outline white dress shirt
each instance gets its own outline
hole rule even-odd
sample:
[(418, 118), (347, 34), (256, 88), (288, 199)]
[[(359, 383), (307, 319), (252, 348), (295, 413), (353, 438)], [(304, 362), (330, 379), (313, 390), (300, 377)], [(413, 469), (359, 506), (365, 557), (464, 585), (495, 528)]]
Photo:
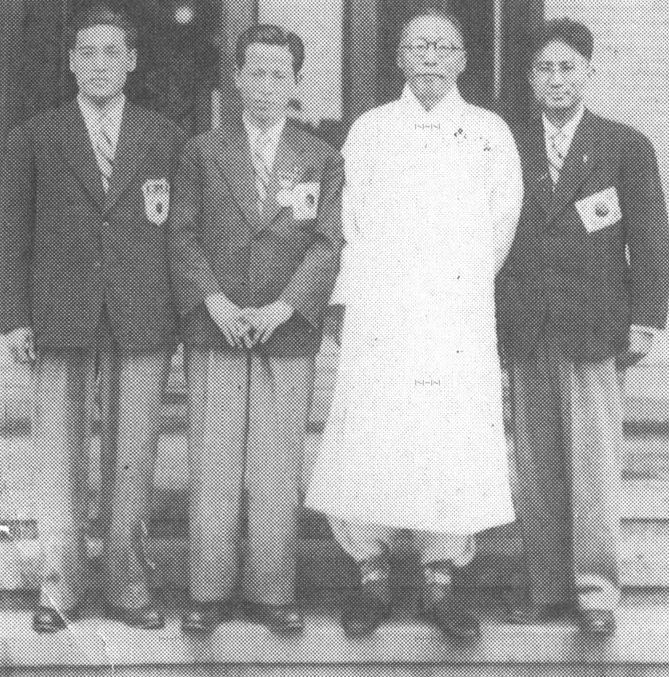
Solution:
[(97, 135), (100, 129), (100, 121), (103, 116), (105, 119), (105, 128), (113, 149), (115, 153), (117, 147), (126, 99), (125, 95), (121, 94), (108, 103), (102, 110), (79, 93), (77, 101), (88, 131), (92, 146), (95, 148)]
[[(244, 113), (242, 117), (252, 151), (257, 149), (261, 155), (268, 171), (271, 172), (274, 162), (281, 135), (285, 126), (287, 118), (285, 116), (268, 129), (264, 131), (255, 125), (248, 114)], [(261, 148), (257, 148), (259, 137), (263, 137), (263, 142)]]
[(557, 127), (547, 119), (546, 115), (542, 113), (542, 118), (544, 130), (545, 142), (547, 154), (550, 153), (551, 139), (557, 134), (561, 133), (564, 139), (561, 150), (563, 150), (565, 159), (567, 155), (577, 128), (581, 121), (585, 112), (585, 108), (582, 103), (575, 116), (571, 119), (562, 127)]

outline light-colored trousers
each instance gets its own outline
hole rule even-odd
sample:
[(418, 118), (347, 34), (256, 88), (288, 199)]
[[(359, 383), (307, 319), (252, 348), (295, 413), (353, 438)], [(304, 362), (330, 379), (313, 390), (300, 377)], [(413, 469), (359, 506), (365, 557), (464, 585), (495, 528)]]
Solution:
[(290, 603), (295, 597), (297, 528), (300, 483), (307, 423), (314, 382), (314, 357), (289, 358), (267, 357), (257, 353), (228, 352), (193, 348), (187, 350), (186, 360), (189, 396), (190, 594), (196, 601), (210, 601), (231, 598), (237, 585), (240, 567), (242, 489), (246, 488), (248, 497), (248, 548), (243, 569), (243, 596), (251, 601), (272, 604)]
[(106, 599), (113, 604), (129, 607), (141, 607), (149, 601), (146, 567), (139, 540), (143, 524), (149, 517), (149, 505), (159, 433), (161, 400), (169, 371), (170, 353), (162, 350), (138, 352), (109, 347), (100, 352), (95, 349), (40, 349), (33, 371), (34, 400), (32, 440), (41, 463), (38, 484), (38, 526), (42, 563), (40, 604), (67, 610), (79, 603), (85, 590), (86, 534), (88, 523), (88, 476), (91, 422), (98, 359), (103, 383), (102, 403), (103, 473), (101, 512), (106, 529), (104, 560)]
[[(329, 523), (337, 541), (345, 551), (359, 564), (371, 558), (383, 556), (389, 553), (399, 530), (385, 525), (365, 524), (355, 523), (328, 516)], [(449, 534), (421, 531), (412, 531), (413, 546), (420, 552), (422, 566), (437, 562), (450, 561), (457, 567), (468, 565), (475, 555), (475, 540), (474, 535)]]
[(619, 463), (622, 440), (623, 403), (622, 376), (616, 371), (614, 359), (593, 363), (574, 364), (565, 359), (548, 341), (542, 341), (533, 360), (512, 364), (510, 375), (518, 487), (516, 509), (521, 522), (527, 571), (530, 580), (532, 602), (537, 606), (571, 601), (575, 593), (580, 609), (614, 609), (619, 598), (618, 547), (620, 516), (620, 472)]

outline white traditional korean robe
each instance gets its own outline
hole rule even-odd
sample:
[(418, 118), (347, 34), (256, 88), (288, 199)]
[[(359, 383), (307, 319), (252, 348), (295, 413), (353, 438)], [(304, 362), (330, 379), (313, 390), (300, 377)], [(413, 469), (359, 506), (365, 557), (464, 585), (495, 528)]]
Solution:
[(514, 520), (508, 474), (494, 308), (495, 247), (513, 237), (522, 199), (522, 176), (515, 144), (506, 124), (495, 114), (466, 103), (455, 88), (431, 111), (426, 111), (407, 86), (400, 99), (366, 113), (352, 127), (344, 148), (347, 180), (344, 210), (346, 242), (341, 278), (332, 301), (346, 304), (338, 379), (321, 449), (314, 467), (306, 503), (309, 507), (348, 521), (457, 534), (470, 534)]

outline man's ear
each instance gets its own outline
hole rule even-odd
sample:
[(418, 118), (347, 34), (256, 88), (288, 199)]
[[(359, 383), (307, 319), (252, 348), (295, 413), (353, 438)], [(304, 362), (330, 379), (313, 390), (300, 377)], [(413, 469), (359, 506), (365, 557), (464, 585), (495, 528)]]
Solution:
[(132, 72), (136, 70), (138, 56), (136, 47), (129, 51), (128, 62), (127, 72)]
[(466, 69), (467, 63), (467, 54), (466, 50), (462, 50), (459, 54), (459, 73), (457, 74), (461, 74)]
[(240, 69), (236, 66), (233, 73), (233, 77), (234, 81), (236, 87), (239, 88), (239, 83), (241, 75)]
[(69, 69), (73, 74), (74, 72), (74, 66), (73, 62), (74, 58), (74, 50), (70, 49), (69, 52)]
[(301, 83), (303, 79), (303, 75), (301, 71), (295, 75), (295, 82), (296, 86), (299, 86)]

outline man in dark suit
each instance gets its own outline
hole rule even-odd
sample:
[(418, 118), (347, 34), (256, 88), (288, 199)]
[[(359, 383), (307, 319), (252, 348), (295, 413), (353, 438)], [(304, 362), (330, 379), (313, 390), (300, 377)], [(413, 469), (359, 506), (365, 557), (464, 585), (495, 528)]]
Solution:
[(623, 407), (621, 369), (648, 353), (656, 330), (665, 327), (669, 250), (666, 208), (654, 152), (649, 140), (632, 128), (595, 115), (583, 107), (582, 95), (591, 73), (592, 35), (585, 25), (565, 19), (547, 22), (534, 36), (529, 79), (542, 114), (516, 133), (524, 173), (525, 199), (511, 252), (498, 280), (498, 326), (501, 345), (509, 369), (519, 486), (518, 504), (533, 602), (529, 616), (535, 619), (550, 616), (575, 602), (583, 631), (607, 635), (615, 630), (614, 610), (619, 596), (618, 554), (620, 473), (617, 463), (621, 445)]
[(165, 225), (169, 204), (169, 181), (183, 133), (164, 118), (126, 102), (123, 92), (126, 78), (136, 65), (136, 31), (125, 17), (103, 6), (96, 6), (75, 17), (71, 37), (70, 66), (79, 87), (78, 97), (60, 109), (46, 111), (12, 132), (8, 140), (1, 195), (0, 328), (17, 360), (33, 362), (34, 394), (33, 441), (41, 458), (39, 536), (43, 556), (40, 606), (33, 619), (37, 631), (56, 631), (77, 615), (84, 581), (87, 511), (88, 422), (96, 369), (100, 366), (109, 384), (105, 426), (116, 453), (116, 469), (111, 488), (109, 527), (104, 553), (107, 613), (135, 627), (160, 628), (165, 620), (149, 594), (141, 545), (143, 522), (147, 516), (158, 435), (159, 409), (175, 341), (176, 317), (170, 290)]
[(185, 631), (208, 631), (229, 614), (239, 568), (241, 488), (248, 490), (248, 549), (243, 580), (243, 594), (249, 616), (278, 632), (299, 631), (304, 621), (295, 602), (295, 558), (298, 497), (305, 433), (314, 380), (314, 358), (320, 347), (323, 315), (336, 279), (343, 240), (340, 222), (343, 160), (337, 152), (286, 117), (289, 101), (294, 98), (305, 51), (299, 37), (273, 25), (258, 25), (241, 34), (236, 47), (236, 81), (244, 106), (243, 118), (197, 137), (186, 145), (176, 177), (170, 241), (171, 271), (183, 323), (190, 410), (190, 603), (181, 624)]

